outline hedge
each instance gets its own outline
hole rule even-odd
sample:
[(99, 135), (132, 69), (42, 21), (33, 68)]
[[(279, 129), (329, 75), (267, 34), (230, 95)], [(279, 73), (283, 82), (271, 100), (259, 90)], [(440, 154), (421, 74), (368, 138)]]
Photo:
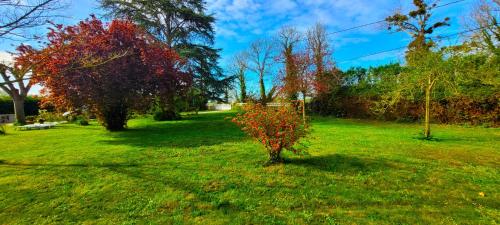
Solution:
[[(41, 99), (36, 97), (27, 97), (27, 98), (24, 105), (25, 111), (26, 116), (33, 116), (38, 115), (39, 105), (39, 103)], [(11, 98), (7, 96), (0, 96), (0, 114), (14, 114), (14, 109), (13, 102)]]

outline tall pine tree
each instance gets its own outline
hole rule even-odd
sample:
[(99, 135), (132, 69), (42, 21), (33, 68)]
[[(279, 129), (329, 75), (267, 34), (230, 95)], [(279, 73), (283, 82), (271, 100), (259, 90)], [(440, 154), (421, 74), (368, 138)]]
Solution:
[[(221, 50), (213, 48), (214, 40), (214, 26), (215, 19), (213, 15), (206, 13), (206, 2), (202, 0), (157, 0), (153, 1), (147, 0), (101, 0), (101, 5), (104, 9), (109, 10), (111, 16), (130, 19), (142, 26), (152, 34), (171, 48), (175, 49), (179, 54), (188, 60), (191, 69), (193, 73), (193, 87), (199, 90), (195, 93), (200, 93), (202, 100), (197, 107), (202, 107), (210, 99), (214, 99), (218, 100), (232, 79), (223, 77), (222, 69), (218, 66), (219, 52)], [(168, 115), (176, 116), (175, 101), (175, 96), (169, 96), (161, 105), (161, 109)]]

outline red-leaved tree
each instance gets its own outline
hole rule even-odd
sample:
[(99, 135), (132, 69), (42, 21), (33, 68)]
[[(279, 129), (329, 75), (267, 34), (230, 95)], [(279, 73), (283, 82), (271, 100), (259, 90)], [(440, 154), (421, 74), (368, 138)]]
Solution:
[(49, 32), (47, 46), (36, 56), (38, 64), (34, 71), (34, 76), (38, 82), (44, 86), (43, 92), (47, 99), (59, 109), (68, 110), (86, 109), (96, 114), (99, 121), (109, 130), (124, 130), (131, 111), (143, 111), (149, 109), (154, 99), (159, 96), (174, 95), (190, 86), (190, 77), (183, 69), (184, 63), (175, 51), (171, 50), (157, 41), (143, 30), (130, 21), (114, 20), (108, 25), (93, 17), (73, 26), (64, 27), (59, 24)]
[(279, 77), (281, 81), (280, 92), (286, 96), (290, 96), (290, 93), (298, 93), (302, 96), (301, 104), (303, 121), (306, 122), (306, 115), (305, 104), (307, 97), (312, 97), (316, 82), (315, 77), (316, 73), (313, 69), (313, 59), (312, 55), (310, 51), (308, 50), (292, 54), (287, 62), (294, 65), (290, 68), (294, 68), (294, 76), (287, 76), (286, 73), (280, 72)]
[(305, 124), (301, 122), (300, 114), (290, 105), (277, 108), (271, 107), (266, 107), (259, 104), (254, 105), (249, 105), (244, 108), (244, 113), (238, 114), (232, 121), (241, 127), (242, 127), (242, 130), (262, 144), (265, 147), (269, 154), (269, 159), (271, 163), (281, 162), (282, 160), (280, 155), (283, 149), (298, 153), (298, 149), (294, 148), (295, 144), (302, 138), (306, 136), (307, 132), (307, 128)]

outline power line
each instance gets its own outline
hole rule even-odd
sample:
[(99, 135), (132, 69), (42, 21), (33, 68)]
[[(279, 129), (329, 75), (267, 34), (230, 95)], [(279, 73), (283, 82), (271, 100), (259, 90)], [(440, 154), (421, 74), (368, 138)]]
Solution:
[[(327, 35), (331, 35), (346, 32), (352, 30), (358, 29), (360, 28), (369, 26), (385, 22), (387, 21), (384, 19), (382, 20), (380, 20), (364, 24), (359, 25), (352, 27), (346, 28), (339, 30), (331, 32), (328, 32)], [(457, 0), (455, 1), (454, 1), (440, 5), (438, 5), (435, 7), (433, 8), (440, 8), (445, 7), (462, 2), (466, 1), (468, 0)]]
[(378, 24), (386, 21), (384, 20), (386, 19), (382, 20), (381, 20), (369, 23), (356, 26), (339, 30), (332, 32), (327, 33), (327, 35), (331, 35), (344, 32), (357, 29), (360, 28), (373, 25)]
[(439, 8), (448, 6), (454, 4), (459, 3), (467, 0), (458, 0), (456, 1), (455, 1), (447, 3), (440, 5), (439, 5), (433, 8)]
[[(375, 52), (364, 55), (358, 56), (350, 59), (338, 61), (337, 63), (343, 63), (348, 62), (367, 57), (381, 54), (398, 50), (406, 49), (408, 47), (406, 46), (401, 46), (396, 48)], [(464, 34), (476, 31), (481, 29), (488, 28), (494, 26), (498, 25), (497, 24), (493, 24), (489, 26), (466, 30), (446, 35), (442, 36), (440, 35), (434, 36), (436, 37), (431, 37), (431, 39), (433, 38), (441, 40), (447, 38)], [(0, 82), (0, 85), (5, 85), (11, 83), (13, 83), (26, 80), (29, 80), (33, 77), (28, 77), (26, 78), (16, 79), (16, 80)]]
[[(343, 63), (353, 61), (357, 59), (359, 59), (371, 56), (394, 51), (399, 50), (405, 49), (408, 47), (406, 46), (402, 46), (395, 48), (371, 53), (346, 60), (339, 61), (336, 63)], [(443, 39), (468, 33), (476, 31), (481, 29), (488, 28), (492, 26), (493, 26), (497, 25), (495, 24), (489, 26), (476, 28), (458, 32), (442, 36), (438, 35), (432, 38), (443, 40), (441, 39)], [(27, 78), (16, 79), (16, 80), (0, 82), (0, 85), (3, 85), (31, 79), (31, 77), (27, 77)]]
[(406, 49), (408, 47), (406, 46), (403, 46), (399, 47), (387, 50), (375, 52), (368, 54), (360, 56), (345, 60), (339, 61), (336, 63), (343, 63), (353, 61), (357, 59), (367, 58), (365, 57), (367, 57), (381, 54), (398, 50)]
[[(406, 46), (401, 46), (399, 47), (387, 50), (385, 50), (377, 52), (370, 53), (365, 55), (358, 56), (350, 59), (338, 61), (337, 63), (343, 63), (353, 61), (359, 59), (365, 58), (367, 57), (381, 54), (398, 50), (406, 49), (408, 47)], [(441, 40), (447, 38), (464, 34), (472, 32), (489, 27), (491, 27), (492, 26), (488, 26), (486, 27), (482, 27), (476, 28), (454, 33), (443, 36), (439, 35), (438, 35), (433, 38)]]

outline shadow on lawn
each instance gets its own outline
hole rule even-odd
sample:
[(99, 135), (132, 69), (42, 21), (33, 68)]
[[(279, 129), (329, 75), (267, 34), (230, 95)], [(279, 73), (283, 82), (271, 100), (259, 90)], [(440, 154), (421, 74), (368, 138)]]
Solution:
[[(159, 184), (162, 186), (169, 187), (193, 196), (192, 202), (200, 201), (209, 204), (211, 210), (220, 210), (224, 213), (238, 212), (243, 211), (242, 205), (238, 205), (221, 199), (220, 194), (232, 188), (243, 188), (235, 184), (225, 184), (215, 190), (207, 190), (207, 187), (215, 180), (210, 181), (206, 181), (202, 179), (195, 179), (188, 177), (162, 174), (155, 171), (151, 170), (146, 167), (140, 168), (135, 168), (117, 167), (115, 168), (110, 168), (110, 170), (127, 176), (131, 178), (140, 180), (144, 183), (148, 183), (152, 186), (156, 186)], [(184, 171), (187, 174), (195, 174), (199, 172), (198, 168), (190, 168), (182, 167), (177, 169)]]
[(0, 166), (5, 165), (5, 166), (22, 167), (87, 167), (108, 168), (118, 168), (122, 167), (126, 168), (131, 167), (138, 167), (141, 165), (137, 164), (132, 164), (114, 163), (92, 164), (79, 163), (75, 164), (61, 164), (39, 163), (18, 163), (8, 162), (4, 160), (0, 160)]
[(383, 159), (376, 159), (362, 158), (351, 156), (339, 154), (332, 154), (330, 155), (314, 156), (301, 158), (297, 158), (287, 159), (286, 162), (288, 164), (306, 167), (328, 172), (345, 173), (364, 173), (374, 171), (380, 171), (390, 169), (398, 168), (395, 164)]
[(213, 114), (201, 114), (197, 116), (192, 116), (184, 120), (168, 122), (152, 122), (144, 125), (133, 126), (125, 131), (108, 134), (114, 139), (110, 140), (102, 141), (104, 144), (119, 145), (129, 145), (139, 147), (167, 147), (186, 148), (217, 145), (228, 142), (235, 142), (243, 140), (245, 136), (237, 126), (225, 118), (235, 116), (230, 113), (215, 113)]
[(468, 136), (464, 137), (456, 136), (445, 136), (439, 133), (438, 132), (437, 136), (433, 136), (430, 138), (425, 138), (422, 134), (416, 135), (412, 138), (415, 140), (431, 143), (453, 143), (464, 142), (485, 143), (490, 142), (493, 140), (486, 138), (488, 137), (480, 136)]
[[(0, 167), (4, 166), (15, 167), (34, 167), (32, 169), (40, 169), (36, 167), (43, 167), (50, 170), (55, 173), (71, 171), (66, 168), (104, 168), (115, 173), (124, 175), (132, 179), (140, 180), (143, 187), (158, 187), (158, 185), (171, 188), (194, 196), (190, 201), (194, 202), (198, 201), (210, 204), (212, 210), (220, 210), (224, 213), (238, 212), (244, 210), (240, 206), (227, 201), (220, 200), (219, 194), (229, 188), (225, 186), (219, 190), (214, 192), (206, 191), (206, 187), (211, 183), (202, 180), (192, 179), (185, 177), (161, 173), (162, 171), (174, 168), (174, 165), (166, 164), (160, 164), (156, 165), (150, 164), (109, 163), (97, 164), (61, 164), (39, 163), (21, 163), (9, 162), (4, 160), (0, 160)], [(184, 171), (184, 173), (195, 174), (200, 170), (195, 167), (192, 168), (175, 166), (176, 170)], [(76, 174), (79, 170), (73, 172)]]

